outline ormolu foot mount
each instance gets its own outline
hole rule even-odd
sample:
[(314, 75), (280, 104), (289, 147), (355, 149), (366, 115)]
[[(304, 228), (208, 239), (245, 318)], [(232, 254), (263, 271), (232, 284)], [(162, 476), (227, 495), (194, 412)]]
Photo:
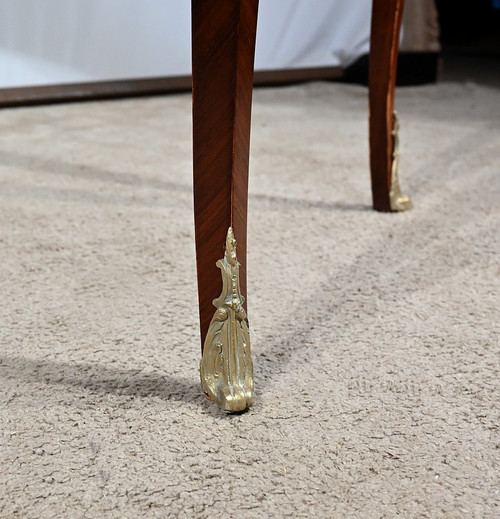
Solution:
[(251, 406), (253, 402), (253, 365), (251, 356), (249, 331), (247, 315), (243, 307), (244, 299), (240, 292), (239, 279), (239, 265), (236, 253), (236, 242), (231, 226), (227, 233), (225, 257), (217, 262), (217, 266), (221, 269), (223, 283), (222, 294), (213, 301), (216, 310), (210, 324), (207, 336), (205, 340), (202, 358), (200, 365), (200, 372), (202, 389), (208, 397), (218, 403), (225, 412), (242, 412)]
[(389, 195), (391, 210), (400, 212), (405, 211), (411, 208), (411, 198), (407, 195), (402, 194), (399, 182), (398, 170), (399, 160), (399, 120), (396, 110), (393, 113), (393, 132), (392, 130), (393, 142), (392, 167), (391, 174), (391, 187)]

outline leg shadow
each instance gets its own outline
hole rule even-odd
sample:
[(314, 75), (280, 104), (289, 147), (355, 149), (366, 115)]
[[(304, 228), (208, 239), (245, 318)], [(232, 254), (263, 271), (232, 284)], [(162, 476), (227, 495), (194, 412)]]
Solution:
[(99, 393), (134, 396), (145, 398), (156, 397), (170, 401), (181, 401), (200, 404), (201, 400), (201, 393), (198, 381), (194, 382), (189, 378), (157, 373), (145, 373), (140, 370), (121, 370), (97, 364), (64, 362), (55, 360), (38, 360), (17, 356), (0, 356), (0, 375), (5, 379), (15, 379), (24, 383), (44, 383), (50, 385), (60, 385), (77, 388), (84, 388), (93, 392)]

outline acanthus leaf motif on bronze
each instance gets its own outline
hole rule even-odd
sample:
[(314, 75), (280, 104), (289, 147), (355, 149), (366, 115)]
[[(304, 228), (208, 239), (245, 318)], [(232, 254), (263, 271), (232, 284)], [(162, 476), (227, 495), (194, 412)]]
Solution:
[(398, 115), (395, 110), (393, 113), (393, 129), (392, 133), (393, 141), (392, 166), (391, 171), (391, 186), (389, 196), (391, 210), (397, 212), (405, 211), (411, 208), (412, 205), (410, 196), (403, 194), (400, 187), (398, 170), (399, 164), (399, 130), (400, 128)]
[(242, 412), (251, 406), (253, 402), (253, 364), (251, 356), (249, 328), (246, 311), (243, 307), (244, 299), (240, 292), (239, 277), (239, 265), (236, 252), (236, 241), (231, 226), (227, 231), (225, 256), (216, 263), (221, 271), (223, 286), (221, 295), (213, 301), (216, 310), (210, 324), (204, 346), (200, 367), (200, 372), (202, 389), (208, 397), (218, 403), (225, 412)]

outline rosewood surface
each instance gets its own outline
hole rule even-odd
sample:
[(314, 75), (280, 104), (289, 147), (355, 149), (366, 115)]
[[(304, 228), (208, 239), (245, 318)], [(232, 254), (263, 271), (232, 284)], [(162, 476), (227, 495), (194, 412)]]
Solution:
[(387, 212), (391, 211), (389, 196), (391, 185), (391, 174), (393, 143), (392, 131), (393, 125), (394, 98), (400, 27), (404, 0), (373, 0), (371, 32), (369, 76), (369, 122), (370, 164), (372, 188), (373, 206), (375, 210)]
[(258, 8), (258, 0), (192, 0), (193, 103), (193, 152), (195, 229), (201, 335), (202, 346), (215, 309), (212, 300), (220, 295), (222, 287), (221, 276), (215, 262), (224, 256), (224, 246), (228, 227), (233, 227), (238, 246), (238, 257), (241, 264), (240, 273), (241, 292), (246, 295), (246, 250), (249, 146), (255, 40)]

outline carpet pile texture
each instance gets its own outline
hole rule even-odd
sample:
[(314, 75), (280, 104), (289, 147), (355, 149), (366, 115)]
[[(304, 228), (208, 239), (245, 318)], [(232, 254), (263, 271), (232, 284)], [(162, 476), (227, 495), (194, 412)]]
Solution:
[(372, 212), (368, 170), (367, 89), (343, 84), (314, 83), (300, 86), (257, 89), (254, 95), (249, 209), (248, 306), (255, 366), (256, 400), (253, 409), (244, 415), (227, 416), (203, 398), (199, 386), (199, 343), (191, 189), (191, 101), (188, 95), (4, 110), (0, 112), (0, 516), (31, 518), (66, 517), (136, 517), (220, 518), (233, 517), (374, 518), (378, 517), (493, 518), (499, 514), (500, 235), (500, 90), (471, 83), (448, 83), (397, 90), (397, 105), (401, 126), (400, 178), (403, 190), (413, 195), (414, 209), (401, 215)]

